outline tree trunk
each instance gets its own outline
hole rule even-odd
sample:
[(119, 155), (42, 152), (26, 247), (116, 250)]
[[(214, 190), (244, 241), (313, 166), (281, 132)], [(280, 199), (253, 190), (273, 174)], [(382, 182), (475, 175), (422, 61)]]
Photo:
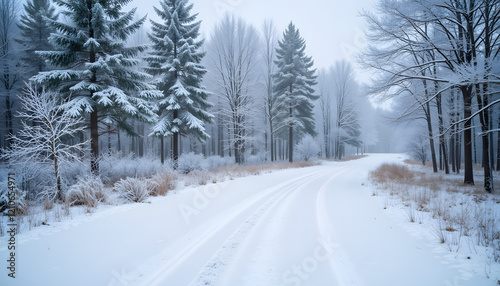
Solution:
[(99, 141), (98, 118), (98, 111), (97, 107), (94, 107), (94, 110), (91, 112), (90, 117), (90, 122), (91, 144), (91, 171), (93, 175), (99, 175), (99, 164), (98, 160), (99, 154)]
[[(464, 150), (464, 184), (469, 185), (474, 185), (473, 168), (472, 155), (472, 141), (471, 120), (467, 120), (464, 124), (463, 140)], [(460, 88), (463, 96), (464, 108), (464, 118), (469, 118), (472, 114), (471, 106), (472, 100), (472, 91), (470, 87), (464, 86)]]
[(177, 132), (173, 134), (172, 145), (172, 154), (173, 166), (174, 170), (177, 170), (178, 166), (179, 152), (179, 133)]
[(61, 180), (59, 172), (58, 153), (57, 154), (55, 138), (53, 136), (51, 139), (51, 150), (53, 159), (55, 176), (56, 180), (57, 194), (57, 199), (62, 202), (62, 187)]
[(117, 145), (118, 152), (121, 152), (122, 148), (121, 147), (121, 136), (119, 128), (117, 131), (117, 143), (118, 147)]
[(107, 152), (110, 153), (111, 151), (111, 145), (112, 147), (111, 140), (111, 128), (109, 124), (107, 127)]
[(141, 122), (138, 126), (139, 131), (138, 144), (138, 154), (140, 158), (144, 157), (144, 124), (142, 123)]
[(274, 132), (273, 127), (271, 121), (270, 123), (270, 129), (271, 127), (270, 134), (270, 148), (271, 162), (274, 162), (275, 160), (274, 136)]
[(8, 133), (6, 143), (7, 141), (7, 148), (10, 148), (13, 142), (12, 139), (13, 133), (12, 112), (12, 105), (10, 96), (10, 92), (8, 89), (6, 92), (6, 98), (5, 102), (6, 106), (6, 113), (5, 111), (6, 119), (6, 125)]
[(485, 191), (491, 193), (492, 191), (492, 174), (490, 166), (489, 145), (489, 140), (488, 135), (484, 135), (480, 137), (482, 138), (483, 151), (482, 158), (483, 156), (484, 174), (484, 187)]
[[(493, 132), (490, 132), (489, 135), (490, 156), (490, 160), (491, 168), (492, 171), (495, 170), (495, 159), (494, 140), (494, 136)], [(492, 112), (490, 112), (489, 117), (489, 130), (491, 130), (493, 129), (492, 116)]]
[[(173, 169), (176, 170), (178, 169), (179, 149), (179, 132), (175, 132), (173, 135), (172, 149)], [(173, 114), (173, 118), (175, 121), (178, 117), (178, 110), (174, 110)]]
[(428, 101), (426, 104), (426, 112), (425, 110), (427, 125), (429, 140), (431, 155), (432, 162), (433, 168), (433, 172), (436, 173), (438, 172), (435, 147), (434, 142), (433, 133), (432, 120), (430, 107), (430, 103)]
[[(99, 175), (99, 164), (98, 160), (99, 154), (99, 141), (98, 118), (98, 107), (94, 106), (93, 110), (90, 115), (90, 122), (91, 144), (91, 171), (95, 176)], [(87, 4), (90, 13), (88, 17), (89, 25), (89, 38), (94, 38), (94, 31), (92, 23), (93, 23), (92, 4), (89, 0)], [(96, 62), (96, 53), (93, 47), (89, 53), (89, 61), (91, 64)], [(97, 83), (97, 76), (95, 72), (92, 73), (90, 80), (91, 83)], [(90, 99), (93, 99), (94, 91), (90, 91)]]
[(210, 151), (211, 149), (210, 155), (213, 156), (216, 154), (216, 140), (214, 128), (212, 126), (211, 131), (211, 146)]
[[(218, 145), (218, 154), (220, 157), (224, 157), (224, 127), (222, 117), (220, 114), (220, 110), (219, 108), (219, 113), (217, 119)], [(220, 107), (220, 103), (219, 101), (219, 105)]]
[(456, 147), (455, 149), (456, 153), (456, 170), (457, 174), (459, 174), (461, 169), (462, 159), (462, 137), (459, 133), (457, 134), (456, 135), (456, 141), (455, 139)]
[[(496, 171), (500, 171), (500, 133), (497, 133), (497, 164), (496, 162), (497, 167)], [(498, 127), (500, 130), (500, 118), (498, 120)], [(500, 117), (500, 113), (499, 112), (499, 117)]]
[[(231, 157), (232, 157), (232, 147), (230, 142), (228, 142), (228, 156)], [(231, 133), (229, 125), (228, 124), (227, 133), (227, 137), (229, 141), (231, 137)]]
[(476, 134), (475, 129), (476, 128), (472, 128), (472, 135), (471, 133), (472, 138), (470, 139), (472, 139), (473, 157), (473, 163), (474, 165), (478, 165), (477, 147), (477, 141), (476, 136), (473, 135)]
[[(481, 137), (482, 141), (482, 156), (484, 175), (484, 187), (485, 191), (491, 193), (493, 189), (493, 179), (491, 170), (490, 157), (489, 135), (485, 133), (487, 133), (489, 129), (489, 111), (485, 110), (478, 115), (480, 120), (482, 135)], [(476, 88), (476, 95), (478, 104), (478, 108), (481, 109), (488, 105), (487, 84), (483, 85), (482, 91), (477, 83)]]
[[(455, 144), (455, 135), (453, 134), (450, 139), (450, 160), (452, 167), (452, 172), (455, 173), (456, 171), (456, 161)], [(452, 131), (453, 133), (453, 128)]]
[[(294, 124), (290, 123), (289, 130), (289, 145), (288, 149), (289, 153), (288, 158), (289, 156), (289, 162), (292, 163), (293, 161), (293, 125)], [(292, 119), (293, 115), (293, 109), (294, 108), (290, 107), (289, 112), (290, 119)]]
[(161, 164), (163, 165), (165, 161), (165, 153), (164, 138), (162, 135), (160, 138), (160, 154)]
[[(435, 80), (434, 85), (434, 90), (436, 94), (437, 92), (436, 98), (436, 102), (438, 113), (438, 123), (440, 152), (440, 169), (445, 170), (445, 174), (450, 174), (449, 169), (447, 149), (446, 141), (444, 132), (443, 111), (442, 100), (442, 96), (439, 92), (439, 85)], [(433, 74), (436, 75), (437, 73), (437, 68), (435, 62), (433, 65)], [(435, 59), (435, 56), (432, 57)]]

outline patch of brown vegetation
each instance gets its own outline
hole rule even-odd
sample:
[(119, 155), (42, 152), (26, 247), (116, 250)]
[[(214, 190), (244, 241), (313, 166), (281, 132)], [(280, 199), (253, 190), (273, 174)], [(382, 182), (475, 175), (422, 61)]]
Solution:
[(240, 177), (250, 175), (257, 175), (270, 172), (276, 170), (282, 170), (296, 168), (302, 168), (314, 166), (322, 164), (318, 161), (300, 161), (291, 163), (287, 162), (279, 162), (267, 163), (251, 165), (235, 165), (225, 166), (218, 169), (213, 172), (225, 174), (231, 177)]
[(390, 163), (384, 163), (379, 167), (375, 170), (370, 173), (370, 177), (377, 183), (385, 183), (390, 181), (394, 181), (399, 183), (406, 182), (413, 182), (415, 175), (406, 165)]
[(344, 162), (356, 160), (368, 157), (368, 155), (351, 155), (353, 156), (348, 156), (343, 158), (340, 160), (338, 161), (343, 162)]
[(178, 174), (171, 172), (167, 172), (163, 173), (158, 173), (151, 178), (147, 181), (148, 187), (152, 196), (165, 196), (168, 191), (175, 189), (177, 184)]
[(352, 156), (347, 156), (340, 159), (341, 160), (335, 159), (323, 159), (324, 161), (339, 162), (346, 162), (361, 159), (369, 156), (367, 155), (350, 155)]

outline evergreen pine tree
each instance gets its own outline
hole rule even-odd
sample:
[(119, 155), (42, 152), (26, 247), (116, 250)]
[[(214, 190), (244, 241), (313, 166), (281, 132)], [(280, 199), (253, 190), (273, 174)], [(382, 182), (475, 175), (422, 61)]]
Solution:
[[(160, 0), (161, 9), (155, 7), (155, 11), (164, 22), (160, 23), (152, 21), (152, 32), (149, 36), (153, 44), (153, 50), (146, 59), (149, 64), (148, 72), (157, 77), (157, 88), (163, 92), (163, 97), (159, 103), (159, 119), (151, 133), (162, 138), (173, 135), (173, 154), (174, 168), (176, 168), (179, 154), (179, 135), (193, 134), (197, 139), (204, 140), (209, 136), (205, 131), (205, 123), (210, 122), (213, 116), (206, 111), (212, 106), (207, 100), (208, 94), (202, 84), (202, 79), (206, 71), (200, 63), (205, 53), (200, 51), (203, 41), (197, 41), (201, 22), (196, 21), (197, 14), (191, 15), (192, 4), (188, 4), (188, 0)], [(162, 163), (164, 158), (162, 149)]]
[(146, 82), (151, 76), (138, 70), (139, 61), (133, 58), (145, 50), (147, 46), (129, 47), (125, 45), (129, 36), (139, 29), (145, 20), (133, 21), (136, 9), (126, 12), (120, 10), (132, 0), (54, 0), (62, 9), (62, 15), (66, 17), (67, 21), (49, 21), (57, 31), (50, 38), (50, 42), (56, 47), (54, 51), (36, 52), (49, 63), (62, 69), (39, 73), (31, 79), (35, 84), (46, 86), (64, 96), (68, 101), (63, 107), (75, 116), (90, 115), (91, 157), (91, 169), (94, 174), (98, 174), (99, 168), (98, 162), (99, 150), (99, 124), (102, 120), (107, 124), (113, 121), (119, 124), (124, 124), (118, 121), (125, 115), (149, 122), (156, 121), (155, 107), (152, 103), (151, 99), (161, 96), (160, 92)]
[(36, 51), (48, 51), (54, 49), (49, 42), (49, 35), (56, 30), (51, 26), (49, 25), (49, 21), (56, 21), (58, 17), (55, 7), (52, 4), (50, 0), (32, 0), (24, 4), (24, 12), (20, 19), (18, 26), (21, 32), (21, 37), (15, 40), (21, 44), (26, 54), (22, 58), (30, 70), (28, 73), (29, 77), (37, 73), (46, 70), (46, 66), (45, 62), (42, 58), (35, 54)]
[(299, 140), (306, 134), (315, 135), (315, 125), (313, 115), (314, 106), (313, 101), (319, 98), (313, 94), (314, 90), (313, 88), (316, 83), (315, 69), (312, 69), (314, 63), (311, 57), (305, 56), (305, 40), (301, 37), (298, 29), (291, 22), (283, 35), (283, 39), (278, 42), (276, 66), (277, 64), (277, 72), (274, 77), (276, 81), (274, 91), (279, 107), (280, 105), (278, 117), (280, 122), (288, 127), (289, 134), (289, 161), (293, 163), (293, 154), (294, 140)]

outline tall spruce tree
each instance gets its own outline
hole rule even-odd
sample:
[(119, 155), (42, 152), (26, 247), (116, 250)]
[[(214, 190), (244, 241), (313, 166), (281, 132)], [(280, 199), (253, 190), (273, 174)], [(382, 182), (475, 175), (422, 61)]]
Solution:
[(280, 107), (278, 117), (280, 122), (288, 127), (289, 161), (293, 163), (293, 154), (294, 140), (299, 140), (305, 134), (315, 135), (315, 125), (313, 116), (314, 102), (319, 97), (313, 94), (316, 82), (315, 69), (312, 68), (314, 64), (312, 58), (305, 55), (305, 50), (306, 46), (305, 41), (300, 35), (299, 30), (295, 28), (294, 24), (290, 23), (283, 35), (283, 39), (278, 42), (278, 47), (276, 51), (277, 59), (275, 62), (277, 66), (277, 72), (274, 77), (276, 81), (274, 88), (274, 92)]
[(54, 0), (62, 9), (62, 15), (66, 16), (67, 21), (48, 21), (58, 31), (50, 36), (50, 41), (56, 50), (50, 51), (36, 52), (49, 63), (62, 69), (39, 73), (31, 79), (36, 84), (45, 86), (57, 92), (66, 98), (67, 102), (63, 107), (75, 116), (90, 116), (91, 156), (91, 169), (94, 174), (98, 174), (99, 168), (98, 160), (99, 152), (99, 124), (103, 119), (106, 124), (112, 122), (124, 124), (118, 121), (126, 114), (137, 119), (152, 122), (156, 120), (156, 109), (151, 99), (161, 96), (160, 92), (146, 82), (151, 76), (138, 70), (139, 61), (133, 58), (145, 50), (147, 46), (127, 47), (126, 42), (130, 35), (139, 29), (145, 20), (133, 21), (136, 8), (127, 13), (120, 10), (132, 0)]
[(53, 49), (53, 48), (49, 41), (50, 34), (56, 30), (49, 24), (49, 21), (56, 21), (58, 17), (55, 7), (52, 5), (51, 0), (32, 0), (24, 4), (24, 12), (21, 17), (18, 26), (21, 31), (21, 37), (15, 40), (21, 44), (25, 52), (24, 56), (22, 58), (29, 70), (28, 76), (34, 75), (39, 72), (46, 70), (46, 63), (42, 58), (35, 54), (36, 51), (48, 51)]
[[(159, 23), (152, 21), (152, 32), (149, 36), (153, 44), (153, 50), (146, 59), (149, 64), (148, 71), (158, 78), (156, 82), (157, 88), (163, 92), (163, 97), (159, 103), (159, 119), (153, 128), (152, 133), (162, 139), (169, 136), (173, 136), (172, 154), (175, 168), (176, 168), (179, 155), (179, 135), (193, 134), (202, 141), (209, 137), (205, 130), (205, 123), (209, 123), (213, 116), (206, 111), (212, 106), (207, 100), (208, 94), (202, 84), (202, 79), (207, 70), (200, 63), (206, 53), (199, 51), (204, 41), (198, 40), (201, 21), (196, 21), (197, 14), (190, 14), (194, 4), (188, 4), (188, 0), (160, 0), (161, 9), (155, 7), (155, 11), (164, 22)], [(164, 158), (162, 149), (162, 163)]]

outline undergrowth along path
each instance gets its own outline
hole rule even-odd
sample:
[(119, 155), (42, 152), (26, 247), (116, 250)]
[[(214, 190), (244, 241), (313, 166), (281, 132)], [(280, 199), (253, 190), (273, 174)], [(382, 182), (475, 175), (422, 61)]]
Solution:
[[(113, 211), (68, 226), (63, 223), (42, 227), (50, 232), (29, 232), (19, 235), (18, 275), (15, 281), (0, 273), (0, 285), (277, 285), (470, 285), (490, 285), (483, 273), (475, 273), (459, 262), (458, 258), (450, 258), (441, 246), (434, 240), (414, 235), (407, 230), (405, 217), (398, 219), (388, 215), (372, 196), (371, 188), (364, 185), (369, 171), (386, 161), (400, 162), (399, 155), (374, 155), (350, 162), (326, 162), (322, 165), (307, 168), (284, 170), (264, 175), (252, 176), (204, 186), (187, 188), (165, 197), (151, 199), (151, 203), (132, 207), (120, 206)], [(0, 258), (7, 255), (6, 249), (0, 249)]]

